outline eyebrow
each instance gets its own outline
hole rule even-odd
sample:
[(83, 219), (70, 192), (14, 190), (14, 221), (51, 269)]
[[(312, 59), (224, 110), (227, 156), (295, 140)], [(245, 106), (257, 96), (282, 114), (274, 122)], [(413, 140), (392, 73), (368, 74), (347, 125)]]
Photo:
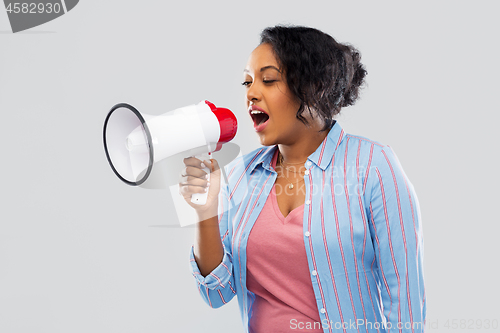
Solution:
[[(282, 72), (276, 67), (272, 65), (270, 65), (268, 66), (262, 67), (260, 70), (260, 72), (262, 72), (268, 69), (273, 69), (279, 72), (280, 73)], [(243, 73), (248, 73), (249, 71), (250, 70), (244, 69)]]

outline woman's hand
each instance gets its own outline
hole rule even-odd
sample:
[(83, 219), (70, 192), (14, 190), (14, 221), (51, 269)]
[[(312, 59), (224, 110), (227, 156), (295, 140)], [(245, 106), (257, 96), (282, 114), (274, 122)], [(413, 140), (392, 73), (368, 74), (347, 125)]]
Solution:
[[(218, 196), (220, 189), (220, 169), (217, 161), (214, 159), (202, 161), (194, 157), (184, 158), (185, 169), (181, 172), (181, 176), (179, 184), (179, 191), (187, 203), (196, 210), (201, 221), (217, 215), (218, 201)], [(205, 205), (196, 204), (191, 202), (191, 196), (195, 193), (205, 193), (208, 192), (207, 200)], [(210, 180), (207, 179), (207, 174), (203, 169), (206, 165), (211, 171), (210, 176)]]

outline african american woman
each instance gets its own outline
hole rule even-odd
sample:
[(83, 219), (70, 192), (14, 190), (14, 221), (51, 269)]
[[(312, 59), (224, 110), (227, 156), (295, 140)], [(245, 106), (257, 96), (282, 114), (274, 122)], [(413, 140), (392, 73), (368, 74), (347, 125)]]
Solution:
[[(216, 160), (203, 161), (193, 158), (186, 159), (179, 191), (196, 211), (199, 219), (191, 259), (192, 267), (201, 297), (214, 309), (237, 297), (245, 331), (261, 333), (296, 332), (423, 332), (426, 308), (423, 275), (423, 247), (419, 204), (412, 185), (405, 174), (395, 154), (389, 146), (358, 136), (345, 133), (335, 118), (343, 107), (355, 104), (366, 74), (359, 52), (351, 46), (339, 43), (329, 35), (313, 28), (292, 26), (278, 26), (265, 29), (261, 35), (261, 42), (251, 54), (243, 74), (246, 93), (246, 107), (262, 147), (233, 161), (225, 167), (227, 182), (220, 183), (220, 169)], [(190, 203), (191, 194), (208, 191), (207, 205), (199, 206)], [(206, 164), (212, 169), (209, 184), (202, 169)]]

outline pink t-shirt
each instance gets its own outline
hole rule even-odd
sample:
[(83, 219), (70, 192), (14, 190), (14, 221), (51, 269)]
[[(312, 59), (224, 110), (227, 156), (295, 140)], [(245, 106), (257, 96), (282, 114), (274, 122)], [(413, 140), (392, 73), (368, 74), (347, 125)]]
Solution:
[[(272, 190), (250, 233), (247, 245), (247, 289), (257, 295), (253, 304), (249, 326), (251, 333), (262, 333), (301, 332), (300, 327), (309, 332), (323, 332), (320, 325), (320, 319), (310, 276), (303, 237), (303, 213), (304, 205), (297, 207), (284, 217), (280, 210), (277, 202), (275, 185)], [(277, 154), (275, 154), (272, 165), (275, 166)]]

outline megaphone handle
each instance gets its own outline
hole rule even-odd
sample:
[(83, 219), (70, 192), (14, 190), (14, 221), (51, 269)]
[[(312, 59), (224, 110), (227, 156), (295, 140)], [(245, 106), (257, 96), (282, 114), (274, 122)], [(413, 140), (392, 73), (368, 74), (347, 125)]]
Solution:
[[(204, 193), (196, 193), (192, 194), (191, 198), (191, 202), (200, 205), (205, 205), (207, 200), (208, 192), (208, 191)], [(209, 160), (211, 159), (211, 153), (203, 153), (205, 154), (195, 155), (195, 159), (196, 158), (202, 161)], [(210, 168), (206, 167), (201, 170), (203, 170), (207, 173), (208, 177), (208, 181), (210, 181)]]

